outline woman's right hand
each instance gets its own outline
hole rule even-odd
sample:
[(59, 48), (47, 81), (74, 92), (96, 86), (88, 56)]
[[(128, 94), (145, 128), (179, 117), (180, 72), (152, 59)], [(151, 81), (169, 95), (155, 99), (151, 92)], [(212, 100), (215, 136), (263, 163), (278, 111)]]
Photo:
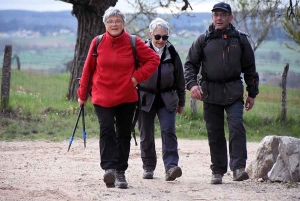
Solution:
[(79, 98), (78, 99), (79, 106), (85, 105), (86, 101), (84, 101)]

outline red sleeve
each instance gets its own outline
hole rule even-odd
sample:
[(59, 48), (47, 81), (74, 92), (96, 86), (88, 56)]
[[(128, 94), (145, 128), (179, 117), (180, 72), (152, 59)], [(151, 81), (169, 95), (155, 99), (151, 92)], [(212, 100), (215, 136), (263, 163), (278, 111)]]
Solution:
[(148, 46), (138, 37), (136, 37), (136, 52), (140, 65), (141, 63), (140, 68), (133, 73), (133, 77), (138, 81), (136, 82), (142, 82), (146, 80), (156, 71), (158, 67), (160, 62), (160, 58), (159, 55)]
[(88, 93), (91, 89), (92, 83), (92, 76), (96, 67), (96, 59), (98, 58), (91, 55), (94, 53), (94, 48), (96, 44), (97, 37), (95, 37), (92, 41), (90, 45), (90, 46), (85, 63), (83, 69), (82, 74), (80, 80), (80, 85), (77, 92), (78, 96), (81, 100), (86, 101), (88, 98)]

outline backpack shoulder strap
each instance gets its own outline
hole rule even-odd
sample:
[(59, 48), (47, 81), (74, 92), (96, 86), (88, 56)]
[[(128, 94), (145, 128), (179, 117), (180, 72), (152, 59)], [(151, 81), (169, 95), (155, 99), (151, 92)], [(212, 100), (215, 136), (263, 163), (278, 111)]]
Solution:
[(242, 39), (242, 37), (244, 38), (248, 38), (249, 36), (248, 34), (239, 30), (236, 30), (237, 34), (237, 39), (240, 46), (242, 50), (242, 53), (244, 53), (245, 45), (245, 40)]
[[(137, 85), (138, 95), (138, 100), (135, 111), (133, 119), (131, 126), (131, 133), (135, 141), (135, 145), (137, 146), (138, 145), (136, 140), (135, 127), (136, 124), (138, 120), (139, 114), (141, 109), (140, 102), (140, 96), (139, 85)], [(130, 35), (130, 41), (132, 48), (133, 53), (135, 62), (135, 68), (138, 69), (139, 67), (139, 63), (137, 58), (136, 49), (136, 35)]]
[(203, 41), (200, 47), (201, 49), (201, 53), (203, 49), (207, 44), (211, 38), (209, 37), (211, 36), (209, 32), (207, 31), (206, 31), (204, 40)]
[(130, 40), (132, 48), (132, 50), (134, 55), (135, 63), (135, 68), (138, 69), (139, 67), (139, 63), (137, 58), (136, 49), (136, 36), (134, 35), (130, 35)]
[(97, 39), (96, 44), (94, 47), (94, 54), (93, 52), (92, 56), (97, 57), (98, 56), (97, 51), (98, 46), (101, 41), (103, 37), (103, 34), (102, 34), (100, 35), (99, 35)]

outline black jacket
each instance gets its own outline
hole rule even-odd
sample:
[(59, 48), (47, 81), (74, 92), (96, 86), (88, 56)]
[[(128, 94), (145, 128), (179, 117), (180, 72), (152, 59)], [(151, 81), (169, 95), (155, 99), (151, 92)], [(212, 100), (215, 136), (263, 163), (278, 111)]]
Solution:
[[(240, 76), (243, 72), (245, 82), (247, 86), (248, 96), (255, 98), (259, 92), (258, 90), (259, 78), (256, 70), (254, 52), (248, 40), (247, 35), (238, 31), (230, 24), (229, 28), (224, 31), (216, 30), (212, 24), (207, 32), (200, 35), (193, 43), (189, 50), (184, 67), (185, 69), (185, 75), (186, 87), (189, 91), (193, 86), (197, 85), (197, 76), (201, 68), (201, 75), (200, 84), (203, 91), (202, 100), (207, 102), (225, 105), (230, 104), (243, 97), (244, 90), (243, 83)], [(206, 37), (209, 35), (208, 40), (204, 47), (202, 46)]]
[[(172, 111), (176, 110), (178, 106), (185, 106), (185, 83), (183, 70), (183, 66), (180, 58), (178, 54), (173, 45), (169, 42), (167, 42), (161, 59), (159, 68), (155, 72), (147, 81), (139, 83), (140, 89), (140, 93), (141, 109), (148, 112), (151, 108), (154, 102), (155, 96), (162, 96), (156, 98), (162, 98), (164, 104), (168, 110), (168, 111)], [(153, 49), (151, 46), (151, 41), (149, 40), (145, 43)]]

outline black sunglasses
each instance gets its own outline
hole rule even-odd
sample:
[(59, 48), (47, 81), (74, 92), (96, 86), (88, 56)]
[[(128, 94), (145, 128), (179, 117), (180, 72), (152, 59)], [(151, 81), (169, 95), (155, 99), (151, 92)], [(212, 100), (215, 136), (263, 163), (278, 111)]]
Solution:
[(161, 40), (159, 39), (163, 38), (161, 39), (165, 41), (168, 40), (169, 36), (167, 35), (161, 35), (163, 36), (156, 34), (158, 35), (154, 35), (155, 40)]

